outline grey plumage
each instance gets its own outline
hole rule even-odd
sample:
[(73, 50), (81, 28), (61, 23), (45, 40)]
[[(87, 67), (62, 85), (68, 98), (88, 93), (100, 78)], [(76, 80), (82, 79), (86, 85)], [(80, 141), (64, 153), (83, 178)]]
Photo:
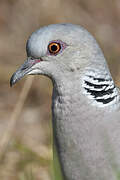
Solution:
[[(66, 180), (117, 180), (119, 175), (120, 167), (120, 122), (119, 118), (120, 104), (120, 96), (119, 91), (116, 87), (110, 73), (103, 54), (96, 41), (85, 29), (78, 25), (66, 24), (57, 24), (55, 25), (51, 25), (41, 28), (32, 34), (29, 39), (26, 46), (28, 59), (13, 75), (9, 84), (13, 85), (26, 74), (42, 74), (50, 77), (53, 83), (52, 111), (54, 136), (56, 140), (56, 144), (63, 173)], [(59, 53), (51, 53), (49, 49), (51, 42), (57, 43), (60, 47)], [(55, 50), (57, 46), (52, 46), (53, 50)]]

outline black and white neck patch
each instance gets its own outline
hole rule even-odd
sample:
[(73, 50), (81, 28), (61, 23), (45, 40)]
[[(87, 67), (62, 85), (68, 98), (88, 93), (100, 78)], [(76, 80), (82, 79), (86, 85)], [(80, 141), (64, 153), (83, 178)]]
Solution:
[(118, 91), (114, 84), (114, 83), (111, 77), (109, 76), (105, 76), (105, 78), (101, 77), (103, 78), (99, 77), (100, 78), (90, 75), (85, 75), (83, 79), (84, 95), (85, 93), (88, 97), (89, 98), (93, 100), (93, 103), (97, 104), (101, 106), (105, 106), (108, 105), (113, 104), (117, 101), (118, 97)]

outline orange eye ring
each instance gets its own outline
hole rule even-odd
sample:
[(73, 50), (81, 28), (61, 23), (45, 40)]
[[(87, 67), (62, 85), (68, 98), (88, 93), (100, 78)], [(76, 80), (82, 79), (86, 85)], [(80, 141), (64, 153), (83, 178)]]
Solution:
[(61, 47), (60, 43), (55, 42), (51, 42), (48, 46), (49, 53), (54, 55), (58, 53), (61, 49)]

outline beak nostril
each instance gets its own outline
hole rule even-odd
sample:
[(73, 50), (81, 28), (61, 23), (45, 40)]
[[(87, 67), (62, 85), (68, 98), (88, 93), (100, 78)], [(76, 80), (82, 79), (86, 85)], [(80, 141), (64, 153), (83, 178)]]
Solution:
[(41, 58), (38, 59), (35, 59), (34, 62), (34, 64), (38, 63), (44, 60)]

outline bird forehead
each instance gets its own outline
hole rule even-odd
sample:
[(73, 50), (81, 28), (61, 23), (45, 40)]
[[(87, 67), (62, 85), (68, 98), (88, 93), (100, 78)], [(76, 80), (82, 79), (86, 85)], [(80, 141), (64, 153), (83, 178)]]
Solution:
[(47, 47), (49, 42), (49, 37), (48, 39), (49, 33), (49, 31), (45, 36), (45, 32), (43, 30), (43, 32), (41, 31), (40, 33), (41, 28), (40, 30), (33, 33), (30, 37), (27, 43), (27, 44), (26, 48), (29, 55), (36, 57), (43, 56), (45, 55), (47, 51)]

